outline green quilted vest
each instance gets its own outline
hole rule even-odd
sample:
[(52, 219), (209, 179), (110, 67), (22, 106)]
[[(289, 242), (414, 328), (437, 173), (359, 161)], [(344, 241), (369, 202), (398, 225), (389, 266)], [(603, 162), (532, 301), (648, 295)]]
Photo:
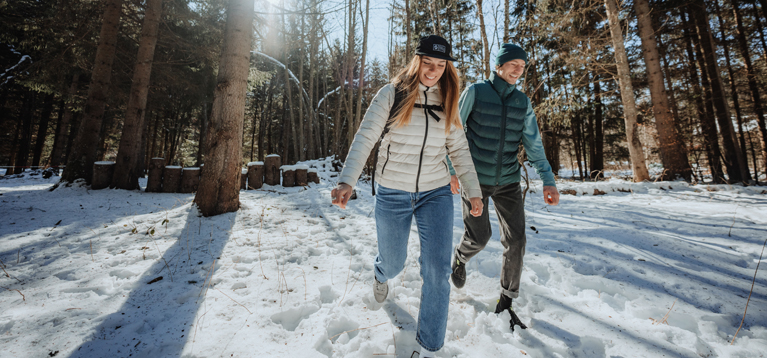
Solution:
[(520, 169), (517, 157), (529, 101), (527, 96), (515, 88), (502, 99), (496, 88), (508, 88), (509, 84), (499, 77), (493, 72), (489, 80), (474, 84), (475, 94), (475, 100), (473, 108), (466, 123), (466, 134), (480, 184), (494, 186), (510, 184), (520, 181)]

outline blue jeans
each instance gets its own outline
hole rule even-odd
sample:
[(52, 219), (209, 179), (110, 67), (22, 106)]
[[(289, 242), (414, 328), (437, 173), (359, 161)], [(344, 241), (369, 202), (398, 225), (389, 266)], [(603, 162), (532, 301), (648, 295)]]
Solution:
[(419, 261), (421, 277), (423, 281), (416, 339), (421, 346), (431, 351), (437, 351), (443, 346), (447, 322), (449, 304), (453, 225), (453, 200), (449, 185), (429, 191), (414, 193), (392, 189), (377, 185), (375, 212), (378, 246), (378, 254), (375, 261), (375, 277), (380, 282), (385, 282), (399, 274), (403, 269), (406, 262), (408, 239), (414, 215), (419, 235), (421, 250)]

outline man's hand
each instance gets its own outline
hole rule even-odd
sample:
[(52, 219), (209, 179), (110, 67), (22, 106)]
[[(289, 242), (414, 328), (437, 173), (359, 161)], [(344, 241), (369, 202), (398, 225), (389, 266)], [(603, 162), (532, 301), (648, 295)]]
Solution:
[(549, 205), (555, 206), (558, 205), (559, 201), (560, 195), (556, 187), (554, 186), (545, 186), (544, 185), (543, 190), (544, 201)]
[(451, 175), (450, 185), (451, 191), (454, 194), (459, 194), (460, 186), (459, 180), (458, 179), (456, 175)]
[(351, 186), (345, 183), (339, 183), (331, 192), (332, 204), (338, 206), (343, 209), (345, 209), (348, 202), (352, 194), (353, 190)]
[(478, 197), (474, 197), (469, 199), (472, 207), (470, 214), (475, 217), (478, 217), (482, 214), (483, 210), (483, 205), (482, 198)]

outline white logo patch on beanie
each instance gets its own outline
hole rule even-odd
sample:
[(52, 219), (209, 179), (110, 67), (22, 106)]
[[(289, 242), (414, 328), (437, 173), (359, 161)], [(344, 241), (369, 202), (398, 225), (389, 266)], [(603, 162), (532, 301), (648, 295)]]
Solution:
[(444, 53), (446, 52), (446, 46), (439, 44), (433, 44), (433, 51), (436, 51)]

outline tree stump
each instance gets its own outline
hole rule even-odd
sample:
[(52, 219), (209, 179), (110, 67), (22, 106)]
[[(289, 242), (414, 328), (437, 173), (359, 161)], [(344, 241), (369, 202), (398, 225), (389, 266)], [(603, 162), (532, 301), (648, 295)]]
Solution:
[(248, 173), (247, 169), (243, 169), (245, 168), (241, 169), (240, 188), (240, 190), (247, 190), (247, 175)]
[(281, 167), (282, 173), (282, 186), (285, 187), (294, 187), (296, 183), (296, 178), (295, 167), (293, 166), (287, 166), (287, 165)]
[(296, 165), (295, 168), (296, 185), (299, 186), (304, 186), (308, 185), (308, 178), (307, 180), (308, 172), (308, 166), (304, 165)]
[(264, 178), (264, 183), (268, 185), (280, 185), (280, 168), (282, 164), (280, 156), (276, 154), (272, 154), (265, 157)]
[(161, 192), (162, 186), (163, 170), (165, 166), (165, 162), (164, 158), (152, 158), (150, 161), (148, 171), (149, 172), (146, 189), (144, 190), (147, 192)]
[(262, 187), (264, 180), (264, 162), (252, 162), (248, 164), (248, 189), (259, 189)]
[(179, 190), (180, 193), (192, 193), (197, 191), (199, 183), (200, 177), (200, 169), (197, 167), (192, 167), (188, 168), (183, 168), (182, 172), (180, 189)]
[(111, 161), (98, 161), (94, 162), (93, 169), (93, 175), (91, 185), (91, 190), (98, 190), (106, 188), (110, 185), (112, 180), (115, 169), (115, 162)]
[(320, 181), (318, 175), (318, 170), (315, 168), (309, 168), (307, 174), (307, 178), (309, 182), (313, 182), (317, 184), (319, 184)]
[(165, 166), (163, 173), (163, 179), (162, 192), (167, 193), (175, 193), (179, 191), (180, 183), (181, 182), (182, 168), (181, 166)]

